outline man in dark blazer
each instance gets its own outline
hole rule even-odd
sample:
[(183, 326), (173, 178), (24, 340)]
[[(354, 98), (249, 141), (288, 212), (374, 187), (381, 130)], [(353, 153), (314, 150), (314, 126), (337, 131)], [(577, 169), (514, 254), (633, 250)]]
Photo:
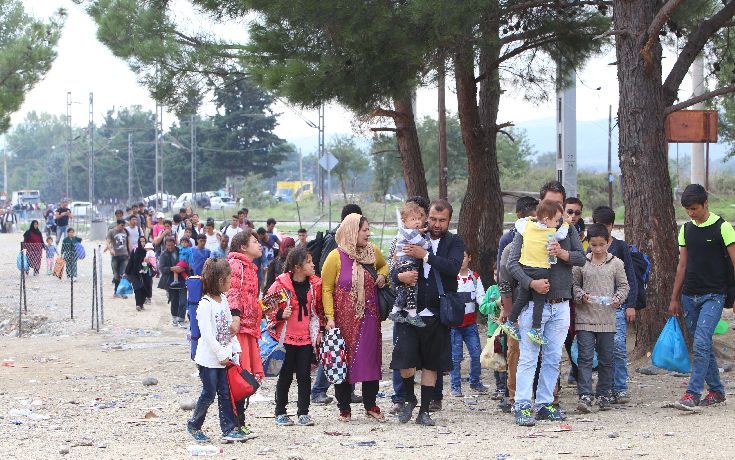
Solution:
[(457, 236), (449, 233), (448, 229), (452, 214), (452, 206), (448, 201), (441, 199), (431, 203), (428, 220), (432, 247), (430, 252), (417, 245), (408, 245), (403, 248), (403, 253), (422, 261), (419, 270), (398, 273), (395, 266), (391, 273), (392, 283), (417, 284), (417, 301), (419, 314), (425, 323), (423, 328), (404, 323), (397, 323), (395, 327), (396, 338), (390, 368), (400, 370), (403, 381), (404, 406), (399, 418), (400, 423), (406, 423), (411, 419), (413, 410), (418, 403), (414, 390), (414, 375), (417, 368), (422, 370), (421, 377), (421, 404), (416, 423), (427, 426), (436, 425), (429, 415), (429, 407), (433, 397), (438, 375), (452, 368), (449, 328), (440, 322), (439, 313), (439, 292), (436, 281), (435, 271), (439, 273), (444, 292), (457, 292), (457, 277), (464, 255), (464, 242)]

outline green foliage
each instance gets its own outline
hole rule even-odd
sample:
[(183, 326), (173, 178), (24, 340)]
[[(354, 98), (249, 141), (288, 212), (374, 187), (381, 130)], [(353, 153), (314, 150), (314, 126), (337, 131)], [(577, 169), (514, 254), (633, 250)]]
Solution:
[(48, 72), (56, 56), (55, 48), (59, 39), (66, 12), (60, 10), (46, 22), (32, 18), (25, 14), (21, 0), (0, 0), (0, 134), (6, 132), (10, 126), (10, 115), (20, 108), (28, 91)]
[(337, 177), (339, 182), (344, 199), (348, 202), (348, 185), (350, 186), (349, 193), (354, 194), (357, 177), (369, 169), (370, 164), (365, 152), (356, 146), (354, 137), (337, 136), (329, 142), (326, 147), (326, 151), (334, 156), (338, 160), (338, 164), (332, 169), (332, 175)]

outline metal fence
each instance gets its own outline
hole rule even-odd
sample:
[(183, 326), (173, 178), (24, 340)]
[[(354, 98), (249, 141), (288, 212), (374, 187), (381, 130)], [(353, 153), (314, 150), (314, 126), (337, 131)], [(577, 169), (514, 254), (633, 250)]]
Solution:
[[(91, 328), (97, 331), (104, 322), (103, 267), (102, 245), (90, 246), (67, 239), (59, 246), (50, 246), (40, 243), (21, 243), (16, 259), (16, 265), (20, 279), (20, 291), (18, 313), (18, 337), (22, 336), (23, 332), (22, 324), (24, 315), (29, 315), (29, 303), (28, 292), (32, 291), (31, 303), (33, 311), (59, 314), (59, 310), (68, 305), (68, 318), (75, 321), (75, 306), (86, 306), (86, 300), (90, 299), (91, 321)], [(91, 254), (87, 253), (91, 247)]]

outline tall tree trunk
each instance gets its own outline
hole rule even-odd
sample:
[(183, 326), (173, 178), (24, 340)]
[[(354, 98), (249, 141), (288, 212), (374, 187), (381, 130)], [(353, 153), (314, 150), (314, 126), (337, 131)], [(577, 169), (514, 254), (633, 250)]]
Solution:
[(658, 3), (645, 0), (614, 0), (614, 29), (631, 31), (630, 35), (616, 35), (616, 43), (619, 89), (619, 152), (625, 209), (625, 239), (649, 255), (652, 266), (647, 291), (647, 308), (642, 310), (637, 321), (636, 356), (640, 357), (651, 350), (664, 324), (678, 258), (676, 239), (676, 226), (664, 131), (664, 114), (665, 104), (662, 91), (661, 46), (657, 39), (652, 49), (652, 64), (647, 71), (641, 56), (639, 40), (655, 16)]
[[(494, 84), (490, 83), (481, 92), (482, 110), (477, 105), (477, 85), (475, 81), (474, 51), (471, 46), (466, 46), (455, 53), (454, 60), (454, 69), (457, 92), (457, 104), (463, 141), (467, 155), (467, 188), (459, 215), (459, 234), (464, 241), (468, 252), (473, 255), (472, 268), (479, 272), (488, 286), (493, 279), (493, 266), (497, 257), (498, 243), (502, 230), (502, 216), (503, 202), (500, 193), (500, 181), (495, 146), (495, 119), (497, 115), (500, 92), (498, 80)], [(485, 65), (493, 60), (491, 56), (484, 56), (483, 61)], [(492, 126), (486, 126), (482, 123), (492, 118)], [(483, 50), (483, 54), (489, 50)]]
[(394, 106), (395, 114), (393, 117), (396, 129), (396, 135), (401, 157), (402, 168), (408, 196), (420, 196), (429, 198), (425, 174), (414, 116), (411, 96), (403, 98), (398, 98), (394, 100)]

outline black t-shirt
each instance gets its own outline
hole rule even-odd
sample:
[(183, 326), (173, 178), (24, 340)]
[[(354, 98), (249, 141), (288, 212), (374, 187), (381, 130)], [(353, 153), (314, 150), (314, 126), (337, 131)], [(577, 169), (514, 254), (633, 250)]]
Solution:
[[(70, 216), (64, 215), (57, 218), (55, 219), (57, 226), (64, 227), (62, 226), (67, 226), (69, 222), (69, 217)], [(70, 212), (70, 208), (68, 208), (61, 207), (56, 210), (57, 213), (62, 214), (60, 213)]]

